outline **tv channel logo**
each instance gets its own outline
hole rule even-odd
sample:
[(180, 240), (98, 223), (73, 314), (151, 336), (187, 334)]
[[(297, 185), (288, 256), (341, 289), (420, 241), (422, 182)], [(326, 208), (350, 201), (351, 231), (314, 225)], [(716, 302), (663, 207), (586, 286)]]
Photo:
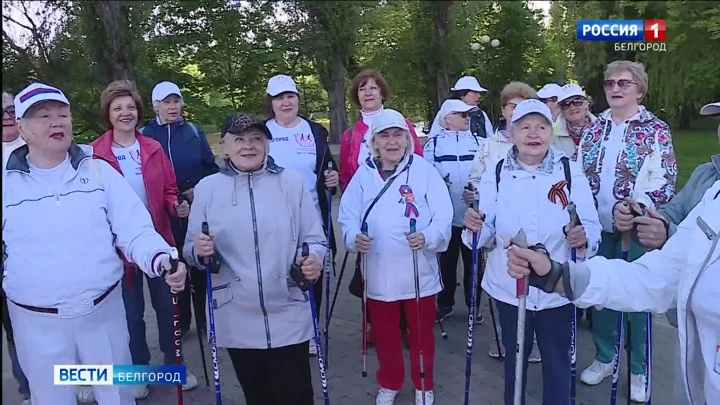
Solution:
[(666, 37), (666, 20), (581, 20), (577, 22), (577, 39), (581, 41), (611, 41), (620, 42), (643, 41), (665, 41)]
[(181, 385), (186, 383), (186, 365), (54, 365), (54, 385), (150, 385)]

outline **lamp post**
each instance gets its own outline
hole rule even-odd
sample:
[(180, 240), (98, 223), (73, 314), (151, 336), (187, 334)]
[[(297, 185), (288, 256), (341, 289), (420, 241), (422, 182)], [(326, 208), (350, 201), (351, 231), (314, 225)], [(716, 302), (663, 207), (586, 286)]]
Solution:
[(500, 41), (497, 39), (491, 39), (489, 35), (485, 35), (480, 38), (482, 44), (475, 42), (470, 45), (471, 50), (476, 52), (483, 48), (485, 59), (487, 76), (488, 80), (487, 83), (489, 96), (489, 105), (491, 120), (495, 119), (494, 114), (494, 109), (492, 97), (492, 88), (490, 72), (490, 68), (489, 49), (496, 48), (500, 47)]

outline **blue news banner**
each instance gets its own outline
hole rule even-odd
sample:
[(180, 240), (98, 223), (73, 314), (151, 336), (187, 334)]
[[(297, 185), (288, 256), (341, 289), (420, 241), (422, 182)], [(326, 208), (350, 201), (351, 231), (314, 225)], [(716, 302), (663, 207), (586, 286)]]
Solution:
[(643, 20), (578, 20), (576, 26), (577, 39), (581, 41), (616, 41), (620, 42), (631, 41), (641, 41), (645, 40), (645, 24)]
[(54, 365), (54, 385), (61, 385), (175, 385), (186, 384), (186, 365)]

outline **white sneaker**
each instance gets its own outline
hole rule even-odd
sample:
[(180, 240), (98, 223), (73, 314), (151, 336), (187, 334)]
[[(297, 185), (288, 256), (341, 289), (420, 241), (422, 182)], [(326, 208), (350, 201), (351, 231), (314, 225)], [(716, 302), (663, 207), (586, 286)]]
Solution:
[(186, 384), (182, 385), (182, 390), (185, 391), (191, 390), (197, 387), (198, 387), (198, 381), (195, 375), (189, 370), (187, 370), (186, 379)]
[(536, 339), (534, 339), (533, 344), (533, 346), (528, 358), (528, 362), (531, 363), (540, 363), (541, 361), (541, 357), (537, 343)]
[(22, 404), (20, 405), (32, 405), (31, 399), (27, 399), (23, 400)]
[(502, 353), (498, 353), (498, 343), (493, 339), (489, 340), (489, 345), (488, 356), (492, 358), (497, 359), (501, 357), (505, 358), (505, 350), (504, 346), (501, 341), (499, 344), (500, 350)]
[(583, 383), (593, 386), (599, 384), (604, 379), (612, 375), (614, 366), (612, 362), (610, 363), (603, 363), (595, 359), (592, 364), (582, 372), (580, 379)]
[(424, 392), (425, 396), (425, 400), (423, 403), (423, 391), (415, 389), (415, 404), (418, 405), (433, 405), (434, 403), (434, 394), (432, 390)]
[(135, 399), (146, 399), (149, 394), (149, 389), (148, 385), (133, 385), (132, 387), (132, 391)]
[(399, 391), (382, 388), (380, 388), (376, 397), (376, 405), (393, 405), (395, 398)]
[(92, 387), (88, 386), (78, 386), (77, 391), (77, 400), (81, 403), (91, 403), (96, 402), (96, 400)]
[(641, 403), (646, 403), (646, 379), (644, 374), (631, 374), (631, 387), (630, 398), (632, 402)]

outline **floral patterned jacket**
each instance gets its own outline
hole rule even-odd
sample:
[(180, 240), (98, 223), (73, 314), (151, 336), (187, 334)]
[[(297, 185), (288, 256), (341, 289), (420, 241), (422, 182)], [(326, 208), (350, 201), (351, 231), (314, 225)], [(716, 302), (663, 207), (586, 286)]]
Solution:
[[(613, 187), (613, 195), (619, 200), (630, 197), (650, 208), (654, 209), (668, 202), (674, 196), (677, 173), (677, 166), (669, 126), (641, 105), (639, 114), (629, 123), (625, 133), (625, 149), (620, 153), (615, 169), (615, 183)], [(585, 128), (579, 147), (581, 151), (580, 159), (596, 200), (600, 187), (600, 178), (605, 150), (602, 143), (609, 138), (612, 126), (609, 108), (592, 123)]]

